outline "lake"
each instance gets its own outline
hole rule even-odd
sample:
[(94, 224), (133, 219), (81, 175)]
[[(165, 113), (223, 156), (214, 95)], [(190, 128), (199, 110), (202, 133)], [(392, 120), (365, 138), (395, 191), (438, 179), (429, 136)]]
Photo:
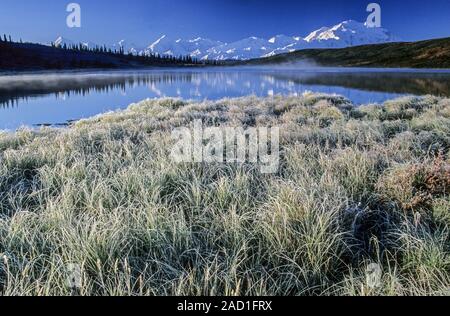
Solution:
[(450, 96), (450, 71), (427, 71), (371, 69), (295, 69), (279, 67), (281, 68), (221, 68), (199, 69), (148, 70), (138, 71), (108, 71), (45, 73), (13, 75), (0, 75), (0, 130), (14, 130), (21, 126), (64, 125), (71, 121), (93, 116), (97, 114), (125, 108), (130, 104), (147, 98), (174, 97), (196, 100), (210, 99), (214, 100), (226, 97), (238, 97), (253, 94), (258, 96), (289, 95), (299, 95), (307, 91), (344, 95), (356, 104), (377, 103), (405, 95), (422, 95), (429, 94), (443, 96)]

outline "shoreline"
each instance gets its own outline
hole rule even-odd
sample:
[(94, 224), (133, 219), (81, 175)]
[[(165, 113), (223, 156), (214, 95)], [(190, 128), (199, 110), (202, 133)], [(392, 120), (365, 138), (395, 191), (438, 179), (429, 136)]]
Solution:
[[(127, 112), (131, 107), (148, 102), (155, 102), (167, 100), (171, 100), (188, 104), (199, 104), (203, 102), (215, 103), (230, 99), (230, 98), (226, 98), (210, 100), (209, 99), (197, 100), (169, 97), (160, 97), (158, 98), (149, 98), (130, 104), (125, 108), (114, 110), (110, 110), (87, 117), (67, 120), (67, 122), (43, 123), (36, 123), (32, 125), (24, 125), (20, 126), (14, 130), (8, 129), (0, 129), (0, 133), (4, 133), (13, 134), (21, 130), (28, 130), (37, 132), (43, 128), (48, 128), (57, 130), (64, 129), (69, 129), (74, 126), (77, 122), (88, 121), (110, 115), (115, 113), (119, 115)], [(343, 96), (338, 94), (331, 94), (317, 93), (306, 91), (303, 95), (318, 95), (327, 96), (331, 98), (344, 99), (353, 109), (357, 109), (360, 107), (364, 107), (368, 105), (383, 108), (385, 104), (398, 100), (410, 98), (417, 99), (429, 97), (434, 98), (441, 98), (445, 99), (446, 98), (432, 95), (422, 95), (424, 96), (408, 94), (387, 100), (382, 103), (356, 104), (347, 99)], [(254, 98), (263, 100), (267, 98), (276, 100), (294, 98), (298, 98), (295, 96), (288, 96), (279, 94), (269, 97), (262, 97), (254, 95), (244, 96), (231, 98), (237, 100), (248, 98)], [(84, 74), (88, 75), (90, 74), (86, 73)]]
[(263, 70), (272, 71), (277, 71), (282, 70), (290, 72), (301, 71), (309, 72), (342, 73), (412, 73), (421, 74), (450, 74), (450, 68), (413, 68), (403, 67), (399, 68), (393, 67), (344, 67), (321, 66), (313, 67), (300, 67), (296, 68), (289, 64), (275, 64), (260, 66), (256, 65), (252, 66), (218, 66), (204, 65), (206, 66), (197, 65), (181, 67), (177, 66), (153, 67), (141, 67), (116, 69), (106, 68), (80, 69), (46, 70), (0, 71), (0, 76), (44, 75), (53, 74), (59, 74), (63, 75), (78, 74), (109, 73), (133, 73), (157, 71), (177, 71), (184, 70), (189, 71), (198, 69), (203, 70), (224, 71), (228, 70), (233, 71), (240, 69), (247, 71), (252, 70), (259, 71)]

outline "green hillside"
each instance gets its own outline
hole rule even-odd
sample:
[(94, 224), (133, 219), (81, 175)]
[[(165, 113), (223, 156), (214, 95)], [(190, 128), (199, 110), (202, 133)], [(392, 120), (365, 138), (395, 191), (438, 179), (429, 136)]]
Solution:
[(360, 46), (341, 49), (320, 49), (302, 50), (285, 54), (233, 64), (244, 65), (257, 65), (278, 64), (304, 62), (310, 62), (317, 65), (322, 66), (359, 67), (379, 67), (420, 68), (450, 68), (450, 38), (439, 39), (416, 42), (392, 43)]

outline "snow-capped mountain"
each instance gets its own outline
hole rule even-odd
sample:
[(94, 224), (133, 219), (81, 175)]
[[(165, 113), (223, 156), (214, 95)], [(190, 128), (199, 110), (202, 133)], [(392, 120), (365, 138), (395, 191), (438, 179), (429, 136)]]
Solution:
[(155, 53), (153, 54), (176, 56), (185, 55), (189, 55), (196, 58), (200, 58), (204, 57), (205, 52), (207, 52), (210, 48), (218, 46), (223, 45), (223, 43), (219, 41), (215, 41), (199, 37), (195, 39), (186, 40), (182, 39), (171, 39), (165, 35), (163, 35), (151, 44), (146, 48), (145, 53), (148, 54)]
[(71, 40), (60, 36), (52, 43), (57, 47), (64, 47), (65, 44), (68, 48), (69, 47), (72, 45), (76, 45), (80, 44), (84, 47), (87, 48), (91, 48), (95, 47), (95, 44), (90, 42), (87, 42), (77, 43)]
[(390, 32), (382, 28), (372, 28), (368, 27), (364, 24), (351, 20), (345, 21), (330, 28), (325, 27), (313, 32), (304, 39), (309, 44), (310, 48), (339, 48), (353, 46), (391, 42), (397, 40)]
[(107, 48), (109, 48), (113, 51), (119, 51), (123, 49), (124, 52), (130, 54), (134, 54), (134, 55), (138, 54), (144, 50), (145, 49), (141, 46), (137, 45), (133, 43), (129, 43), (128, 41), (124, 40), (120, 40), (120, 41), (111, 45), (107, 46)]
[[(348, 20), (331, 27), (323, 27), (310, 33), (306, 37), (278, 35), (268, 39), (253, 37), (246, 38), (232, 43), (227, 43), (203, 38), (187, 39), (173, 39), (163, 35), (155, 40), (150, 45), (141, 47), (123, 40), (106, 47), (119, 51), (122, 47), (126, 53), (145, 55), (154, 54), (176, 56), (184, 56), (189, 55), (200, 60), (244, 60), (275, 55), (303, 49), (322, 48), (340, 48), (359, 45), (383, 43), (398, 41), (388, 30), (381, 28), (370, 28), (364, 24), (352, 20)], [(54, 42), (56, 46), (70, 45), (75, 43), (65, 38), (60, 37)], [(96, 47), (94, 43), (82, 43), (88, 47)]]
[(65, 45), (69, 46), (74, 44), (74, 42), (66, 38), (60, 36), (52, 43), (57, 47), (63, 47)]
[(94, 48), (99, 45), (91, 42), (83, 42), (79, 43), (66, 38), (60, 36), (55, 41), (54, 40), (52, 44), (57, 47), (63, 47), (65, 46), (70, 47), (74, 45), (79, 45), (81, 44), (84, 48), (88, 48), (90, 49)]
[(310, 33), (310, 34), (304, 37), (279, 35), (266, 39), (255, 37), (251, 37), (231, 43), (224, 43), (217, 45), (216, 41), (201, 39), (202, 44), (194, 48), (181, 44), (190, 41), (172, 41), (164, 36), (156, 41), (149, 47), (152, 53), (175, 55), (184, 55), (188, 54), (199, 59), (218, 60), (243, 60), (270, 56), (302, 49), (323, 48), (340, 48), (359, 45), (383, 43), (397, 41), (398, 39), (391, 34), (388, 30), (381, 28), (371, 28), (362, 23), (351, 20), (343, 22), (331, 27), (323, 27)]
[(233, 43), (220, 45), (221, 46), (214, 47), (207, 50), (207, 54), (203, 57), (204, 59), (225, 60), (229, 59), (240, 60), (255, 58), (260, 57), (268, 53), (271, 49), (272, 44), (267, 40), (255, 37), (250, 37)]

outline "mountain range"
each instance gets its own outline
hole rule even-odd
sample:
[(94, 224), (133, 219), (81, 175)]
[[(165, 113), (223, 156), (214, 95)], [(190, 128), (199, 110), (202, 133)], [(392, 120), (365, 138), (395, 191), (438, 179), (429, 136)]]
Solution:
[[(142, 55), (154, 54), (176, 56), (189, 55), (200, 60), (246, 60), (273, 56), (305, 49), (332, 48), (342, 48), (361, 45), (386, 43), (400, 41), (385, 28), (372, 28), (360, 22), (349, 20), (330, 27), (323, 27), (310, 33), (306, 37), (278, 35), (268, 39), (253, 37), (246, 38), (235, 42), (229, 43), (203, 38), (187, 39), (173, 38), (163, 35), (147, 46), (142, 46), (122, 40), (106, 47), (116, 50), (122, 49), (128, 53)], [(57, 46), (76, 44), (69, 39), (59, 37), (53, 42)], [(84, 42), (83, 46), (92, 48), (99, 45), (91, 42)]]

